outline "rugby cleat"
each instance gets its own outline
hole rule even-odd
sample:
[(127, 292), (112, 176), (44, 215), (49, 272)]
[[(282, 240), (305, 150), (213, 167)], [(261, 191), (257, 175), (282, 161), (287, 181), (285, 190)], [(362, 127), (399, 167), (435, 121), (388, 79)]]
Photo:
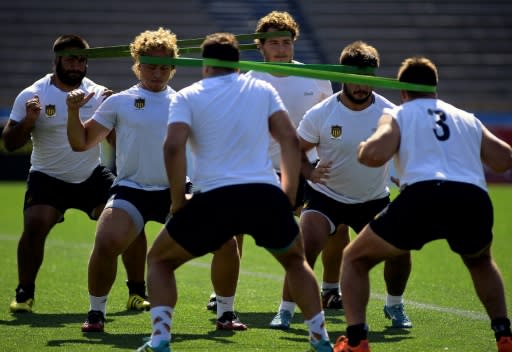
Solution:
[(28, 299), (24, 301), (18, 302), (16, 298), (10, 303), (9, 309), (10, 307), (10, 312), (15, 313), (31, 313), (32, 311), (32, 307), (34, 303), (34, 299), (32, 298), (28, 298)]
[(86, 321), (82, 324), (81, 329), (82, 332), (102, 332), (104, 331), (105, 319), (103, 312), (94, 310), (90, 310), (88, 314)]
[(405, 312), (403, 304), (399, 304), (389, 307), (386, 304), (384, 307), (384, 311), (385, 317), (391, 320), (393, 328), (412, 328), (412, 323), (411, 321)]
[(310, 341), (310, 348), (307, 352), (331, 352), (333, 351), (333, 347), (331, 343), (329, 341), (325, 340), (314, 341)]
[(322, 305), (324, 309), (343, 309), (342, 297), (338, 290), (336, 289), (332, 289), (328, 290), (322, 291)]
[(217, 310), (217, 302), (215, 294), (214, 296), (213, 294), (210, 298), (208, 303), (207, 304), (206, 309), (212, 311), (212, 312), (216, 312)]
[(224, 312), (222, 316), (216, 320), (216, 326), (218, 330), (235, 330), (240, 331), (247, 330), (247, 326), (241, 322), (236, 314), (237, 313), (235, 313), (231, 311), (227, 311), (229, 312)]
[(334, 346), (333, 351), (336, 352), (371, 352), (370, 347), (369, 349), (368, 341), (367, 339), (360, 341), (359, 345), (358, 345), (354, 347), (349, 345), (348, 342), (348, 338), (345, 336), (340, 336), (337, 340)]
[(291, 312), (287, 311), (288, 310), (281, 309), (274, 317), (270, 323), (269, 326), (273, 329), (278, 329), (285, 330), (289, 329), (291, 324), (292, 316)]
[(501, 337), (497, 342), (498, 352), (512, 352), (512, 337), (508, 336), (501, 336)]
[(143, 297), (137, 294), (130, 294), (127, 303), (127, 309), (130, 310), (137, 310), (141, 311), (146, 310), (146, 311), (150, 309), (150, 303), (147, 299), (147, 297)]
[(151, 346), (149, 341), (142, 346), (137, 349), (136, 352), (171, 352), (171, 349), (170, 345), (168, 341), (161, 341), (158, 346), (154, 347)]

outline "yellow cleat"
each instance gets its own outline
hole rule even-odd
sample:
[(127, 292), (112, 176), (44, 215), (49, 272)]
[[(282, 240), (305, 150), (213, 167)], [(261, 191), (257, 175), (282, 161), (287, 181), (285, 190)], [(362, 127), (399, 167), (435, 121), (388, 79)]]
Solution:
[(138, 311), (146, 310), (146, 311), (150, 309), (150, 302), (145, 298), (137, 294), (130, 294), (129, 299), (128, 297), (127, 308), (129, 310), (140, 310)]
[(32, 311), (32, 307), (34, 303), (34, 298), (30, 298), (23, 302), (19, 302), (15, 299), (12, 301), (9, 308), (12, 313), (31, 313)]

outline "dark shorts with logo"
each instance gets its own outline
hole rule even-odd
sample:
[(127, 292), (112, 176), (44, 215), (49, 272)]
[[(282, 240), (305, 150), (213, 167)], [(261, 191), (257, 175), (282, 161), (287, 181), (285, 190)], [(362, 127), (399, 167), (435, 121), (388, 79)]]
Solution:
[[(390, 200), (389, 196), (383, 198), (372, 200), (367, 202), (352, 204), (343, 203), (333, 199), (315, 190), (308, 184), (305, 185), (305, 203), (303, 211), (310, 210), (318, 211), (324, 215), (334, 224), (335, 228), (342, 224), (349, 226), (357, 233), (361, 231), (365, 225), (369, 223), (373, 218), (389, 204)], [(335, 233), (334, 231), (331, 235)]]
[(244, 234), (252, 235), (257, 245), (275, 251), (284, 250), (289, 247), (298, 235), (299, 231), (289, 200), (279, 187), (267, 184), (242, 184), (222, 187), (203, 193), (196, 193), (185, 207), (176, 212), (166, 224), (166, 228), (172, 238), (193, 255), (200, 256), (218, 249), (228, 240), (235, 235)]
[(370, 222), (371, 228), (377, 235), (398, 248), (408, 250), (419, 250), (427, 243), (439, 239), (445, 239), (454, 252), (465, 255), (475, 254), (489, 246), (492, 240), (493, 212), (493, 207), (488, 193), (479, 187), (467, 183), (435, 180), (415, 183), (404, 188), (392, 203), (374, 220)]
[[(24, 210), (34, 205), (49, 205), (54, 207), (63, 215), (68, 208), (83, 210), (91, 219), (96, 220), (94, 216), (94, 211), (98, 206), (102, 206), (107, 202), (109, 195), (109, 191), (115, 177), (113, 173), (107, 168), (103, 166), (97, 166), (89, 178), (82, 182), (76, 184), (63, 181), (50, 176), (42, 172), (34, 171), (29, 173), (27, 183), (27, 190), (25, 194)], [(63, 216), (60, 222), (65, 221)]]

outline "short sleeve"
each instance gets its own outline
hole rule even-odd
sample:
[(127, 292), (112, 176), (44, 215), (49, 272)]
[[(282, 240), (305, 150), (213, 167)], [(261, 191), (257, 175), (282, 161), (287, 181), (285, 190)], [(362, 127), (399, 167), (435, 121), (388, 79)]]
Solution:
[(190, 126), (192, 123), (192, 112), (188, 105), (186, 98), (179, 92), (172, 95), (171, 100), (169, 106), (168, 125), (174, 123), (181, 122), (186, 124)]

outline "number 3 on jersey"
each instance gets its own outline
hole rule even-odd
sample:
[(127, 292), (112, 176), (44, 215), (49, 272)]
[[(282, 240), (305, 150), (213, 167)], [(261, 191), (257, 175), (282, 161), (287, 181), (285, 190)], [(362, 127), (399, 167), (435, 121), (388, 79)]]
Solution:
[(444, 111), (435, 109), (436, 110), (430, 109), (428, 109), (429, 116), (430, 115), (434, 115), (436, 120), (436, 124), (437, 124), (439, 128), (434, 128), (433, 130), (436, 137), (439, 141), (446, 141), (450, 136), (450, 131), (448, 125), (445, 123), (446, 119), (446, 115)]

